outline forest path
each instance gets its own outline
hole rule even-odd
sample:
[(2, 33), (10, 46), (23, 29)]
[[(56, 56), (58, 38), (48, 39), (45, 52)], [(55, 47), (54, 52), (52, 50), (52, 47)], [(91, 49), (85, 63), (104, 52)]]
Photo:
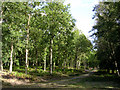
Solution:
[(50, 88), (72, 88), (75, 86), (71, 85), (80, 81), (80, 79), (82, 79), (88, 77), (92, 74), (92, 72), (88, 72), (90, 73), (79, 75), (80, 76), (75, 76), (68, 79), (64, 79), (56, 81), (53, 81), (45, 83), (36, 83), (38, 84), (35, 83), (31, 86), (37, 87)]
[[(47, 89), (52, 88), (58, 88), (56, 89), (63, 88), (98, 88), (111, 89), (109, 88), (116, 89), (120, 89), (119, 83), (116, 83), (112, 80), (108, 80), (112, 77), (107, 77), (108, 79), (107, 81), (106, 77), (94, 76), (94, 72), (97, 72), (95, 71), (90, 71), (84, 74), (82, 74), (78, 76), (70, 76), (68, 79), (68, 77), (60, 79), (59, 77), (56, 77), (56, 79), (53, 79), (40, 82), (30, 82), (26, 80), (22, 81), (24, 80), (20, 80), (13, 78), (9, 78), (1, 80), (5, 82), (1, 83), (3, 84), (3, 88), (49, 88)], [(8, 84), (9, 83), (11, 84)]]
[(62, 84), (60, 83), (65, 84), (70, 83), (70, 81), (75, 80), (77, 81), (78, 79), (87, 77), (91, 74), (89, 72), (88, 74), (84, 74), (77, 76), (71, 77), (73, 78), (65, 79), (53, 82), (55, 83)]
[[(58, 77), (54, 80), (51, 79), (50, 81), (45, 80), (47, 81), (42, 80), (44, 81), (42, 82), (30, 82), (26, 79), (24, 80), (16, 79), (18, 78), (8, 76), (9, 73), (5, 71), (6, 72), (0, 72), (0, 75), (2, 82), (3, 81), (5, 81), (1, 83), (4, 84), (1, 86), (5, 87), (9, 87), (22, 88), (20, 87), (25, 88), (27, 87), (28, 88), (32, 87), (30, 88), (39, 88), (37, 87), (46, 88), (55, 88), (62, 87), (66, 87), (66, 84), (67, 86), (70, 82), (73, 83), (72, 79), (73, 80), (75, 80), (76, 81), (80, 79), (80, 78), (84, 78), (88, 76), (89, 76), (89, 72), (88, 74), (84, 74), (77, 76), (72, 76), (68, 78), (66, 78), (59, 80)], [(1, 76), (5, 76), (3, 77), (1, 77)]]

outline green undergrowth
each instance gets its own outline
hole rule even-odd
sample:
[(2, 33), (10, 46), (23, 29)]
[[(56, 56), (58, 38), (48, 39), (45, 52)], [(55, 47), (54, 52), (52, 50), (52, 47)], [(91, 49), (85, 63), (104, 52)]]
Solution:
[[(111, 74), (106, 74), (108, 73), (104, 74), (106, 73), (94, 72), (93, 74), (84, 78), (80, 78), (79, 81), (78, 79), (76, 83), (71, 83), (71, 85), (80, 86), (87, 88), (100, 88), (107, 89), (111, 88), (116, 89), (120, 89), (120, 84), (119, 86), (120, 82), (120, 77), (114, 74), (115, 75)], [(77, 80), (72, 80), (73, 82)]]
[[(60, 75), (74, 76), (75, 74), (75, 76), (80, 74), (83, 73), (82, 70), (70, 69), (65, 69), (67, 68), (63, 69), (55, 68), (57, 69), (53, 70), (53, 75), (62, 74)], [(39, 68), (35, 69), (36, 68), (28, 68), (28, 74), (38, 76), (49, 76), (50, 74), (49, 75), (49, 71), (48, 68), (45, 72), (43, 69)], [(14, 71), (16, 71), (20, 72), (25, 73), (25, 69), (23, 68), (24, 69), (18, 68), (14, 69)]]
[(56, 69), (55, 72), (62, 72), (60, 73), (65, 74), (69, 76), (76, 76), (81, 74), (82, 72), (83, 74), (82, 70), (70, 69), (65, 69), (67, 68), (63, 69)]
[(44, 70), (40, 68), (34, 69), (36, 68), (28, 68), (28, 70), (27, 74), (25, 74), (25, 70), (26, 69), (17, 67), (13, 69), (15, 70), (10, 74), (9, 74), (6, 76), (4, 77), (8, 78), (12, 78), (23, 79), (23, 80), (28, 79), (31, 81), (35, 81), (40, 78), (37, 77), (43, 78), (47, 80), (56, 80), (59, 79), (57, 80), (62, 79), (72, 76), (77, 76), (81, 74), (83, 72), (81, 70), (69, 69), (63, 69), (55, 68), (57, 69), (53, 71), (52, 76), (47, 69), (45, 72)]

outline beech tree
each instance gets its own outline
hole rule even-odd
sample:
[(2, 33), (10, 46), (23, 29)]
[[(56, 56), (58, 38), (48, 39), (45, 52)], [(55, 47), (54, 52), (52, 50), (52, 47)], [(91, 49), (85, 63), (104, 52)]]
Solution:
[(43, 12), (47, 15), (44, 17), (44, 21), (43, 22), (45, 26), (44, 26), (46, 30), (49, 34), (48, 33), (49, 37), (49, 42), (50, 40), (49, 44), (50, 43), (49, 47), (50, 51), (49, 49), (50, 61), (50, 72), (52, 75), (52, 66), (53, 62), (52, 64), (53, 60), (52, 61), (53, 57), (53, 53), (52, 55), (53, 51), (53, 40), (58, 34), (67, 33), (67, 30), (72, 30), (72, 29), (74, 26), (74, 19), (72, 19), (71, 15), (68, 11), (69, 9), (69, 5), (67, 6), (63, 5), (63, 3), (59, 2), (51, 2), (49, 3), (45, 6), (42, 8)]

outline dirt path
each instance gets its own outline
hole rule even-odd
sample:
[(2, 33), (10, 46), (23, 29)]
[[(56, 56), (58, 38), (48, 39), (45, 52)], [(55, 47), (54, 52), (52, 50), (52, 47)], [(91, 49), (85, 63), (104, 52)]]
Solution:
[(86, 74), (81, 74), (83, 75), (73, 77), (69, 79), (66, 79), (58, 81), (53, 82), (53, 83), (62, 84), (60, 83), (65, 84), (69, 83), (69, 81), (76, 80), (82, 78), (88, 77), (90, 74), (90, 73)]
[[(25, 87), (31, 88), (29, 87), (34, 88), (32, 87), (37, 88), (35, 87), (39, 88), (38, 87), (44, 88), (48, 87), (49, 88), (53, 88), (66, 87), (69, 83), (71, 80), (75, 80), (76, 78), (76, 80), (80, 78), (84, 78), (90, 75), (88, 74), (83, 74), (79, 76), (75, 76), (68, 79), (64, 79), (56, 81), (50, 80), (52, 81), (46, 82), (37, 83), (35, 82), (30, 82), (27, 80), (23, 80), (25, 81), (14, 78), (9, 78), (7, 75), (7, 78), (3, 78), (0, 80), (5, 81), (1, 84), (4, 84), (1, 86), (6, 87), (17, 87), (18, 89), (18, 87), (22, 88), (20, 87), (25, 88), (23, 87), (27, 88)], [(0, 77), (9, 74), (6, 72), (0, 72)]]
[[(54, 81), (52, 80), (48, 82), (39, 82), (41, 83), (35, 82), (29, 82), (29, 80), (23, 80), (25, 81), (14, 78), (9, 78), (7, 75), (7, 78), (3, 78), (0, 80), (5, 81), (3, 83), (3, 87), (40, 87), (44, 88), (49, 87), (47, 88), (52, 88), (56, 87), (54, 88), (58, 87), (56, 88), (61, 87), (66, 87), (71, 83), (76, 83), (78, 79), (79, 80), (81, 78), (85, 78), (89, 76), (91, 74), (89, 73), (87, 74), (83, 74), (79, 76), (69, 77), (71, 78), (67, 79), (66, 78), (61, 80), (55, 81), (57, 80)], [(0, 76), (1, 76), (4, 75), (2, 76), (9, 74), (6, 72), (0, 72)]]
[(9, 79), (6, 81), (4, 80), (5, 82), (10, 81), (8, 82), (12, 82), (12, 86), (10, 85), (3, 86), (3, 87), (14, 88), (12, 87), (17, 88), (102, 88), (107, 89), (111, 88), (120, 89), (119, 84), (112, 82), (114, 81), (107, 80), (106, 82), (105, 78), (102, 78), (101, 76), (101, 78), (94, 76), (94, 72), (88, 72), (87, 74), (83, 74), (81, 75), (68, 78), (65, 78), (61, 80), (57, 79), (59, 80), (57, 81), (53, 79), (50, 81), (49, 80), (46, 82), (25, 82), (24, 80), (24, 82), (21, 80), (22, 81), (14, 79)]
[(64, 79), (57, 81), (53, 81), (46, 83), (39, 83), (35, 84), (37, 83), (32, 83), (32, 87), (38, 87), (47, 88), (45, 87), (52, 88), (66, 88), (64, 87), (69, 88), (73, 87), (72, 88), (74, 87), (68, 84), (75, 83), (77, 83), (81, 78), (85, 78), (91, 75), (90, 74), (90, 73), (86, 74), (83, 74), (79, 76), (72, 77), (68, 79)]

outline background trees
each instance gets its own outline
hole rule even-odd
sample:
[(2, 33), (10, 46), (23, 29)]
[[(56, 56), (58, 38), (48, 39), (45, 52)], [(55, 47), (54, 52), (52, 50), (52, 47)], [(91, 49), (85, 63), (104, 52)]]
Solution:
[(93, 28), (93, 30), (97, 30), (97, 32), (93, 34), (97, 37), (96, 45), (97, 47), (97, 57), (100, 61), (100, 68), (104, 68), (108, 70), (109, 73), (110, 68), (114, 74), (114, 70), (116, 70), (119, 76), (120, 64), (120, 62), (118, 52), (120, 45), (120, 31), (119, 33), (120, 25), (120, 16), (119, 18), (120, 12), (118, 8), (120, 7), (120, 2), (100, 2), (99, 4), (95, 6), (94, 10), (95, 14), (96, 24)]
[(2, 34), (3, 40), (2, 38), (3, 46), (3, 50), (2, 52), (3, 56), (2, 60), (4, 69), (10, 69), (10, 72), (12, 72), (12, 69), (15, 70), (18, 68), (20, 69), (24, 69), (24, 72), (27, 74), (30, 68), (30, 70), (35, 67), (36, 73), (38, 69), (46, 71), (50, 70), (50, 74), (57, 69), (81, 69), (83, 66), (85, 70), (89, 65), (89, 53), (92, 52), (92, 45), (91, 43), (81, 31), (74, 27), (75, 25), (75, 19), (71, 16), (69, 8), (70, 8), (70, 5), (64, 5), (63, 2), (52, 2), (48, 3), (44, 2), (45, 3), (39, 2), (41, 3), (29, 2), (16, 2), (12, 3), (8, 2), (4, 2), (2, 6), (3, 14), (3, 23), (2, 27), (3, 35)]

